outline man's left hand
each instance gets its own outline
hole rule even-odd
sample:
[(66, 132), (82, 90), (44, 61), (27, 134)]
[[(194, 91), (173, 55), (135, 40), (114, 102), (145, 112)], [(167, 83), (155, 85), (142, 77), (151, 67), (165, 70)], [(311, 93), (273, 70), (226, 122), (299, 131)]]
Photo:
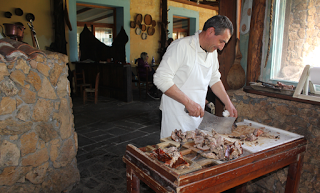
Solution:
[(233, 104), (231, 102), (230, 104), (225, 106), (226, 110), (228, 110), (230, 114), (230, 117), (236, 117), (237, 119), (238, 116), (237, 111)]

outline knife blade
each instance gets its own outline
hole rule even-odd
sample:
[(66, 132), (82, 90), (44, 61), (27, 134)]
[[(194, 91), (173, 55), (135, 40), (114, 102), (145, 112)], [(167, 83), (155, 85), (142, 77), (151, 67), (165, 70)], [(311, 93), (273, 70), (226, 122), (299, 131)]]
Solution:
[(213, 128), (217, 133), (222, 134), (228, 134), (232, 133), (232, 127), (234, 123), (236, 118), (234, 117), (219, 117), (212, 114), (206, 111), (205, 111), (203, 119), (198, 128), (203, 130), (212, 131)]

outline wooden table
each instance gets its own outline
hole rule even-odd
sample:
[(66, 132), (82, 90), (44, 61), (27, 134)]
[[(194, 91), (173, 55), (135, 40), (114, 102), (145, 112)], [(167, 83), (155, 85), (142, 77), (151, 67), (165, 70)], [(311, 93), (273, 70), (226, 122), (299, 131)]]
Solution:
[[(204, 193), (221, 192), (240, 185), (254, 179), (284, 167), (289, 165), (286, 187), (285, 193), (293, 193), (297, 192), (302, 166), (304, 153), (306, 149), (307, 142), (305, 138), (301, 138), (263, 151), (257, 153), (253, 153), (221, 164), (197, 170), (186, 174), (180, 175), (162, 164), (157, 160), (151, 158), (145, 153), (148, 147), (138, 148), (130, 144), (127, 147), (123, 160), (126, 164), (127, 188), (127, 192), (132, 193), (136, 193), (140, 192), (140, 179), (155, 191), (160, 193), (165, 192), (185, 193), (190, 192)], [(243, 187), (237, 191), (239, 192), (243, 191)]]

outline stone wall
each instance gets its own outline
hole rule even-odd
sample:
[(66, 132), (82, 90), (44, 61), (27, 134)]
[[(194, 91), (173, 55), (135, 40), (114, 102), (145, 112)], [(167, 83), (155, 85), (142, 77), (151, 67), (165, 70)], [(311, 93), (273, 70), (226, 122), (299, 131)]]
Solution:
[[(233, 103), (238, 111), (238, 117), (237, 122), (241, 122), (245, 119), (268, 125), (295, 133), (305, 136), (308, 141), (307, 150), (305, 154), (301, 177), (299, 187), (299, 193), (320, 192), (320, 175), (319, 171), (320, 167), (320, 156), (319, 152), (320, 146), (320, 105), (313, 105), (305, 103), (296, 102), (247, 93), (241, 90), (236, 91), (228, 91)], [(284, 192), (287, 177), (288, 167), (283, 168), (265, 176), (259, 178), (248, 183), (247, 190), (249, 193), (260, 192), (277, 192), (281, 193)]]
[(70, 86), (67, 78), (68, 74), (68, 68), (66, 64), (68, 60), (67, 56), (62, 54), (37, 50), (28, 45), (5, 38), (0, 39), (0, 192), (8, 192), (13, 193), (18, 192), (29, 193), (46, 192), (59, 192), (71, 190), (75, 183), (79, 182), (80, 177), (76, 162), (76, 156), (78, 145), (76, 132), (74, 130), (74, 124), (72, 110), (72, 102), (70, 96)]

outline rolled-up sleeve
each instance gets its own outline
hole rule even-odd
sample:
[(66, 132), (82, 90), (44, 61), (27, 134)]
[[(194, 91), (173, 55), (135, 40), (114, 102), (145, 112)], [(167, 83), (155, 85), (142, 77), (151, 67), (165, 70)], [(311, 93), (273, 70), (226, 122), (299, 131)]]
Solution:
[(173, 80), (175, 75), (181, 64), (181, 58), (183, 58), (183, 49), (179, 44), (180, 41), (176, 40), (177, 41), (172, 42), (165, 53), (161, 62), (154, 75), (154, 83), (157, 87), (159, 89), (163, 92), (165, 92), (171, 87), (175, 84)]
[(209, 83), (210, 87), (219, 81), (220, 81), (221, 75), (219, 71), (219, 63), (218, 58), (217, 51), (214, 51), (212, 55), (213, 55), (213, 66), (211, 79)]

